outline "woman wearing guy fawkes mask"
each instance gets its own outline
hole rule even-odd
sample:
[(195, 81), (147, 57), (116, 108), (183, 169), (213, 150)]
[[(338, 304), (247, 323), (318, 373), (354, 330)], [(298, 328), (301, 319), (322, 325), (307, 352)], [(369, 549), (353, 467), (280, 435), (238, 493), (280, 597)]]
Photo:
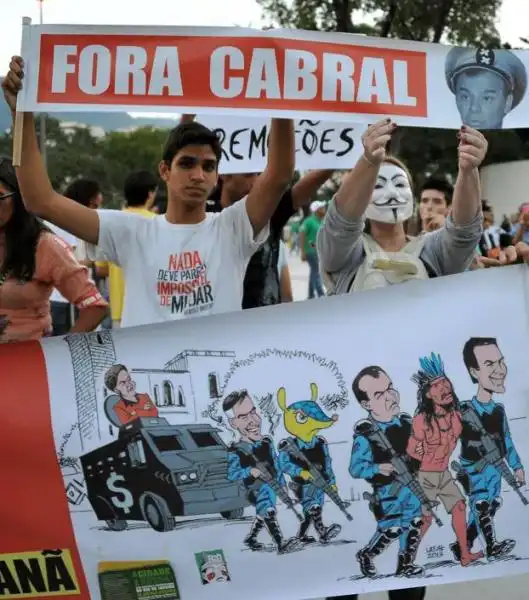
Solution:
[(482, 232), (481, 194), (478, 168), (486, 155), (487, 142), (481, 133), (465, 125), (457, 134), (458, 142), (459, 171), (454, 191), (452, 209), (443, 227), (432, 233), (413, 238), (406, 236), (405, 223), (413, 214), (413, 196), (411, 175), (400, 161), (386, 155), (386, 146), (397, 127), (389, 118), (370, 126), (363, 135), (364, 152), (354, 168), (343, 178), (340, 188), (329, 206), (327, 214), (319, 233), (317, 244), (321, 265), (329, 292), (339, 294), (384, 287), (414, 279), (423, 279), (462, 272), (469, 268)]

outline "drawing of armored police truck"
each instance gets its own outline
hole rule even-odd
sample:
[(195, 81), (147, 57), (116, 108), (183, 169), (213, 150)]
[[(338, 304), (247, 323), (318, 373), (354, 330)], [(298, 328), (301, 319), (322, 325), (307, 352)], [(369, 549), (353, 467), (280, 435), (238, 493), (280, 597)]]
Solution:
[(88, 499), (98, 519), (106, 522), (109, 528), (115, 531), (121, 531), (127, 529), (127, 521), (146, 521), (155, 531), (166, 532), (175, 528), (175, 518), (195, 515), (220, 514), (228, 520), (243, 517), (244, 508), (248, 505), (244, 490), (239, 483), (229, 481), (227, 474), (228, 468), (227, 447), (218, 434), (218, 430), (208, 424), (184, 424), (172, 425), (164, 417), (139, 418), (121, 427), (117, 439), (80, 457), (85, 479)]

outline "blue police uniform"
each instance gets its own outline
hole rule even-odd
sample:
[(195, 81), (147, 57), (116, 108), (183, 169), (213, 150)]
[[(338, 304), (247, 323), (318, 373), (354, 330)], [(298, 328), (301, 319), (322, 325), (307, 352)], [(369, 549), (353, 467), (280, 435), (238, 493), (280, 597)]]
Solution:
[[(293, 457), (280, 445), (279, 462), (280, 468), (282, 472), (288, 474), (294, 482), (300, 486), (299, 497), (302, 506), (305, 513), (309, 511), (313, 506), (322, 506), (324, 501), (325, 494), (322, 490), (318, 488), (309, 481), (303, 481), (300, 476), (305, 466), (302, 462), (297, 460)], [(336, 481), (327, 444), (324, 438), (318, 436), (309, 442), (305, 442), (296, 438), (289, 438), (308, 459), (311, 463), (322, 467), (321, 472), (327, 483), (331, 485), (335, 485)]]
[(256, 509), (256, 515), (265, 518), (276, 506), (277, 497), (275, 492), (269, 484), (259, 479), (255, 479), (251, 474), (251, 470), (255, 467), (257, 460), (266, 464), (273, 475), (277, 484), (281, 486), (286, 484), (280, 470), (273, 442), (269, 437), (252, 444), (242, 441), (232, 445), (228, 455), (228, 478), (232, 481), (242, 481), (247, 489), (250, 502)]
[(377, 531), (366, 547), (360, 550), (357, 556), (363, 574), (368, 577), (375, 577), (377, 573), (372, 560), (384, 551), (398, 537), (400, 544), (397, 574), (407, 576), (415, 576), (422, 573), (422, 569), (414, 564), (415, 558), (420, 540), (420, 530), (422, 523), (422, 508), (420, 500), (409, 488), (397, 485), (394, 474), (385, 475), (380, 472), (380, 465), (390, 463), (391, 457), (390, 452), (378, 442), (374, 434), (377, 426), (383, 431), (397, 455), (410, 463), (410, 469), (414, 470), (417, 466), (407, 454), (407, 447), (412, 429), (412, 421), (410, 416), (403, 413), (386, 423), (363, 420), (356, 424), (349, 470), (351, 476), (356, 479), (362, 479), (374, 486), (370, 504), (377, 522)]
[[(279, 464), (282, 472), (289, 475), (292, 481), (292, 489), (303, 507), (304, 520), (301, 524), (298, 538), (305, 543), (313, 543), (315, 539), (307, 535), (308, 527), (313, 523), (321, 542), (325, 543), (337, 536), (341, 529), (337, 523), (325, 528), (322, 519), (322, 509), (326, 493), (309, 481), (302, 479), (301, 475), (302, 471), (308, 470), (311, 466), (316, 467), (328, 485), (335, 485), (336, 481), (326, 440), (322, 437), (316, 435), (309, 443), (294, 437), (282, 441), (279, 446)], [(301, 459), (293, 455), (288, 448), (288, 444), (292, 444), (300, 451)]]
[(265, 525), (276, 544), (280, 552), (287, 550), (292, 546), (292, 540), (284, 542), (276, 516), (276, 493), (270, 484), (259, 478), (252, 477), (251, 471), (260, 463), (264, 464), (277, 485), (284, 486), (285, 482), (279, 467), (277, 454), (272, 439), (265, 437), (261, 440), (253, 443), (240, 441), (231, 445), (228, 452), (228, 478), (232, 481), (241, 481), (247, 490), (249, 502), (255, 507), (256, 517), (249, 534), (243, 542), (253, 550), (263, 550), (263, 545), (257, 542), (257, 536)]
[(514, 445), (508, 424), (508, 420), (503, 405), (492, 400), (487, 403), (479, 402), (475, 396), (471, 401), (461, 403), (462, 426), (460, 463), (461, 469), (458, 477), (469, 497), (470, 513), (468, 528), (468, 539), (470, 549), (481, 530), (486, 546), (488, 556), (497, 556), (511, 551), (514, 546), (514, 540), (496, 541), (493, 524), (493, 519), (501, 504), (501, 474), (497, 467), (487, 464), (480, 471), (482, 457), (481, 432), (475, 429), (466, 417), (465, 413), (470, 408), (477, 414), (485, 430), (495, 441), (501, 456), (506, 460), (510, 468), (514, 471), (522, 468), (522, 463)]

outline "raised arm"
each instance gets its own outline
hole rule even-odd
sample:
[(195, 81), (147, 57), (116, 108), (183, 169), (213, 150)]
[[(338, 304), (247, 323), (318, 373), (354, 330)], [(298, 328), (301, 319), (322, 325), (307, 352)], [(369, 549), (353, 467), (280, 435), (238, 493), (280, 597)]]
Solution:
[(461, 129), (458, 151), (459, 158), (458, 163), (459, 169), (454, 191), (452, 207), (452, 218), (456, 226), (465, 226), (475, 219), (477, 215), (481, 213), (481, 192), (479, 168), (487, 152), (488, 144), (484, 136), (480, 132), (464, 125)]
[(363, 217), (372, 196), (375, 187), (380, 166), (385, 159), (386, 147), (396, 126), (391, 120), (387, 119), (370, 126), (361, 137), (365, 151), (352, 170), (343, 177), (340, 187), (330, 206), (318, 235), (317, 244), (320, 261), (323, 271), (331, 275), (338, 275), (345, 269), (357, 269), (353, 263), (362, 260), (362, 253), (358, 249), (357, 243), (361, 237), (364, 225)]
[[(22, 144), (22, 165), (16, 168), (17, 177), (24, 202), (28, 210), (79, 238), (91, 244), (97, 244), (99, 235), (99, 219), (97, 211), (88, 208), (55, 192), (50, 181), (39, 151), (35, 129), (33, 114), (29, 113), (24, 113)], [(19, 57), (13, 57), (10, 64), (10, 69), (2, 83), (5, 98), (11, 110), (14, 119), (16, 108), (17, 95), (21, 87), (24, 71), (23, 59)]]
[(481, 189), (478, 169), (487, 153), (487, 141), (481, 133), (467, 126), (458, 135), (460, 139), (458, 150), (458, 158), (459, 170), (454, 192), (451, 214), (447, 218), (442, 228), (430, 234), (426, 238), (423, 257), (439, 275), (447, 275), (460, 273), (469, 268), (475, 256), (477, 246), (482, 232)]
[(291, 183), (294, 174), (295, 160), (295, 133), (293, 119), (277, 119), (273, 118), (271, 124), (270, 139), (269, 143), (267, 164), (265, 170), (257, 179), (246, 200), (246, 207), (249, 219), (256, 235), (267, 226), (287, 188)]
[(335, 197), (336, 206), (343, 217), (347, 219), (360, 219), (366, 210), (374, 190), (380, 166), (386, 156), (386, 147), (396, 126), (389, 118), (368, 127), (362, 137), (364, 152), (352, 170), (344, 176), (339, 189)]
[(334, 172), (333, 170), (313, 170), (305, 174), (292, 188), (292, 200), (293, 208), (296, 210), (308, 204), (321, 187), (324, 185)]

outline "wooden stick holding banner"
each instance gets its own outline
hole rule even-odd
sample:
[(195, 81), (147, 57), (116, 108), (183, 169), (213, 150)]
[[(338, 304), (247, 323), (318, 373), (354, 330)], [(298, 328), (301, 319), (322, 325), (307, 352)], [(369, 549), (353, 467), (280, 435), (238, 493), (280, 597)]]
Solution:
[(17, 167), (21, 166), (22, 152), (23, 126), (24, 114), (25, 113), (18, 111), (15, 114), (15, 118), (13, 132), (13, 151), (12, 160), (13, 166)]
[[(23, 133), (24, 113), (23, 109), (25, 98), (25, 85), (23, 85), (22, 90), (18, 93), (13, 132), (13, 153), (12, 160), (13, 166), (21, 166), (22, 156)], [(23, 17), (22, 22), (22, 45), (21, 54), (24, 58), (30, 43), (31, 29), (31, 18), (27, 17)], [(28, 66), (26, 62), (25, 69), (26, 76), (28, 71)]]

